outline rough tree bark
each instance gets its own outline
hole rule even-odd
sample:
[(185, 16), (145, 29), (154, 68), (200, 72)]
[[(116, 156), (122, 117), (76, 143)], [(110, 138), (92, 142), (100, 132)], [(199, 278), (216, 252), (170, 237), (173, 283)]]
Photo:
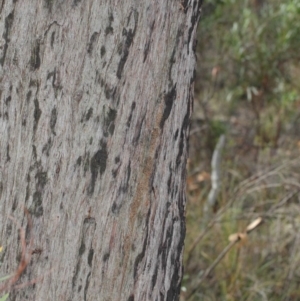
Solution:
[[(0, 144), (0, 241), (4, 248), (1, 259), (1, 274), (11, 273), (17, 267), (20, 257), (20, 242), (18, 236), (18, 225), (9, 219), (11, 215), (27, 232), (27, 240), (33, 236), (32, 259), (20, 281), (24, 283), (43, 276), (38, 283), (12, 292), (10, 300), (66, 300), (70, 301), (95, 300), (178, 300), (182, 271), (182, 256), (185, 231), (185, 172), (189, 123), (192, 106), (195, 58), (194, 51), (194, 38), (199, 16), (200, 0), (146, 0), (142, 1), (94, 0), (1, 0), (0, 45), (0, 95), (1, 99), (0, 114), (1, 139)], [(27, 225), (24, 207), (28, 208), (33, 224), (32, 230)]]

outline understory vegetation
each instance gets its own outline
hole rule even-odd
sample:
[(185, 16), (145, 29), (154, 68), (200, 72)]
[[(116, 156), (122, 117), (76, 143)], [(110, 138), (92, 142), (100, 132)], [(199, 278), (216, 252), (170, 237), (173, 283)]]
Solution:
[[(197, 58), (198, 62), (194, 110), (190, 134), (190, 154), (187, 183), (188, 199), (186, 218), (187, 232), (184, 261), (185, 271), (182, 287), (181, 300), (201, 301), (226, 300), (270, 300), (275, 301), (300, 300), (300, 79), (300, 0), (283, 1), (272, 0), (205, 0), (198, 32)], [(225, 137), (225, 145), (217, 150), (215, 146), (221, 142), (220, 137)], [(215, 199), (211, 201), (212, 189), (217, 193)]]

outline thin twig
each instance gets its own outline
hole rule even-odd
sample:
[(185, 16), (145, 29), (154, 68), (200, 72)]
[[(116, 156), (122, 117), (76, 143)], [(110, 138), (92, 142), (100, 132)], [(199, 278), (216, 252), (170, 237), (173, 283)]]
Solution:
[[(32, 228), (32, 222), (31, 218), (27, 209), (25, 207), (25, 213), (27, 217), (29, 229), (30, 231), (30, 236), (29, 249), (26, 243), (25, 233), (24, 229), (20, 226), (17, 227), (19, 227), (21, 244), (21, 259), (17, 269), (16, 270), (12, 277), (0, 286), (0, 292), (11, 290), (12, 286), (16, 283), (22, 274), (23, 274), (31, 259), (31, 252), (28, 252), (28, 248), (30, 251), (32, 248), (33, 242), (33, 238), (31, 234)], [(12, 217), (8, 217), (16, 224), (18, 225), (17, 221)]]
[[(244, 234), (248, 234), (254, 230), (259, 225), (263, 222), (263, 219), (260, 217), (254, 221), (254, 224), (252, 223), (247, 227), (243, 234), (236, 233), (234, 238), (223, 250), (218, 256), (212, 264), (208, 267), (195, 286), (188, 295), (187, 294), (186, 300), (188, 300), (199, 290), (199, 286), (205, 278), (207, 278), (216, 266), (223, 258), (236, 243), (241, 240)], [(267, 213), (268, 214), (274, 213), (275, 210), (283, 206), (284, 205), (294, 196), (300, 191), (299, 189), (296, 190), (291, 192), (286, 196), (278, 203), (270, 208)], [(192, 252), (197, 244), (194, 243), (190, 252)], [(200, 238), (199, 242), (206, 233), (205, 231)], [(217, 221), (213, 221), (209, 226), (212, 227), (212, 225)], [(208, 228), (205, 229), (208, 231)]]
[(199, 286), (205, 278), (207, 278), (216, 266), (223, 258), (228, 252), (240, 239), (239, 236), (236, 241), (233, 241), (228, 244), (218, 256), (215, 260), (210, 266), (211, 267), (207, 268), (203, 275), (201, 277), (196, 286), (191, 291), (188, 295), (187, 294), (186, 300), (188, 300), (198, 291), (199, 287)]
[(251, 232), (259, 226), (262, 222), (263, 221), (261, 217), (260, 217), (256, 219), (256, 220), (249, 224), (243, 233), (237, 233), (232, 235), (230, 239), (230, 242), (223, 250), (209, 267), (208, 267), (195, 286), (191, 291), (186, 298), (186, 300), (188, 300), (198, 291), (199, 287), (199, 286), (205, 278), (207, 278), (217, 265), (229, 251), (236, 243), (243, 239)]

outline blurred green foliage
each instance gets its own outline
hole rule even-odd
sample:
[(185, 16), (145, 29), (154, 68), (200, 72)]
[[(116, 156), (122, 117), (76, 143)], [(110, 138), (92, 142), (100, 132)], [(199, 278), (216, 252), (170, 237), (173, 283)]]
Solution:
[(300, 0), (289, 1), (289, 3), (282, 3), (282, 1), (251, 1), (229, 0), (218, 1), (208, 0), (206, 5), (209, 6), (211, 11), (209, 15), (203, 17), (199, 30), (200, 40), (202, 35), (204, 38), (200, 43), (205, 44), (205, 36), (204, 32), (216, 31), (215, 35), (218, 39), (217, 43), (220, 49), (219, 58), (220, 64), (226, 69), (230, 63), (233, 71), (234, 80), (233, 85), (241, 84), (246, 88), (254, 87), (257, 89), (268, 89), (276, 93), (284, 89), (285, 84), (290, 84), (286, 67), (288, 63), (299, 63), (300, 53)]
[[(198, 62), (195, 90), (195, 106), (190, 139), (190, 154), (188, 183), (187, 229), (185, 261), (185, 272), (181, 300), (187, 300), (187, 296), (197, 285), (198, 281), (228, 244), (228, 236), (244, 229), (253, 220), (259, 216), (263, 217), (265, 223), (250, 235), (246, 242), (230, 250), (205, 280), (201, 284), (189, 300), (194, 301), (207, 300), (300, 300), (300, 238), (299, 231), (300, 221), (299, 194), (300, 166), (300, 0), (283, 1), (275, 0), (206, 0), (203, 5), (202, 18), (199, 25), (197, 54)], [(212, 216), (216, 223), (209, 227), (204, 221), (204, 208), (211, 185), (211, 157), (219, 136), (225, 133), (227, 142), (223, 155), (221, 190), (218, 196), (218, 207)]]
[[(214, 91), (213, 95), (214, 101), (229, 102), (228, 109), (242, 101), (247, 101), (256, 121), (256, 136), (264, 132), (262, 120), (270, 105), (276, 108), (282, 119), (291, 118), (295, 115), (294, 103), (299, 100), (300, 90), (299, 71), (300, 63), (300, 0), (293, 0), (286, 3), (276, 0), (207, 0), (203, 9), (203, 16), (199, 29), (199, 64), (200, 82), (199, 87), (201, 102), (205, 97), (202, 92), (210, 85)], [(256, 140), (264, 140), (264, 137), (260, 137)], [(274, 140), (278, 136), (269, 138)]]

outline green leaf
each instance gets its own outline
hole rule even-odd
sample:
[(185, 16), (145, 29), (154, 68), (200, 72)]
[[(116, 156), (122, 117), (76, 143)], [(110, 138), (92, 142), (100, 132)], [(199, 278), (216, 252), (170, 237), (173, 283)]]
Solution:
[[(0, 282), (4, 281), (12, 277), (12, 275), (6, 275), (8, 276), (3, 276), (5, 277), (0, 278)], [(1, 301), (1, 298), (0, 300)]]
[(0, 298), (0, 301), (4, 301), (7, 300), (8, 296), (9, 298), (9, 293), (6, 294)]

